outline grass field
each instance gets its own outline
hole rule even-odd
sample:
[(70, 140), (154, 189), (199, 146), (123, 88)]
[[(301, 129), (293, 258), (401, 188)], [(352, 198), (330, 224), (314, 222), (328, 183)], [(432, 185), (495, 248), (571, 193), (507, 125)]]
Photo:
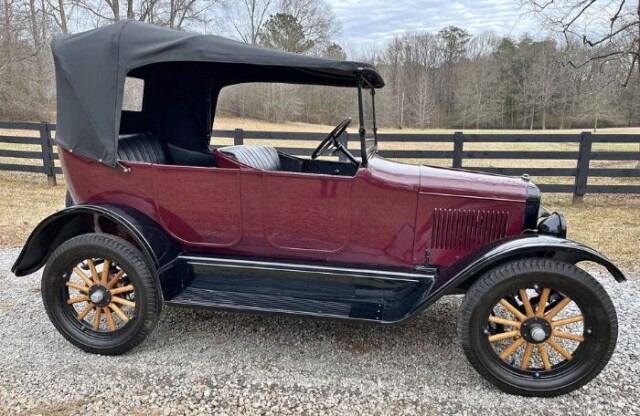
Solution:
[[(640, 269), (637, 250), (640, 245), (640, 198), (636, 195), (587, 195), (583, 204), (571, 205), (571, 195), (557, 194), (544, 194), (543, 205), (549, 209), (565, 212), (569, 221), (569, 237), (601, 250), (627, 271)], [(44, 217), (62, 208), (65, 188), (63, 179), (58, 177), (59, 185), (55, 187), (48, 187), (45, 175), (0, 171), (0, 188), (2, 192), (0, 200), (0, 247), (14, 247), (22, 245), (30, 232)], [(237, 128), (248, 130), (300, 132), (327, 132), (333, 127), (298, 123), (273, 124), (260, 121), (229, 119), (225, 118), (216, 120), (215, 129), (226, 130)], [(481, 148), (485, 150), (577, 150), (577, 145), (557, 143), (548, 144), (532, 143), (513, 144), (487, 143), (465, 145), (465, 149)], [(516, 166), (543, 167), (575, 167), (575, 161), (509, 161), (473, 160), (473, 166), (511, 167)], [(380, 143), (381, 149), (451, 150), (452, 145), (435, 143)], [(600, 161), (592, 163), (591, 167), (619, 167), (634, 168), (637, 162)], [(618, 183), (639, 184), (638, 179), (624, 179), (592, 178), (589, 183)], [(593, 150), (638, 150), (638, 145), (598, 145)], [(312, 142), (272, 141), (273, 146), (310, 147)], [(534, 178), (537, 182), (554, 183), (572, 183), (573, 178)], [(0, 157), (0, 163), (16, 163), (39, 164), (39, 160), (13, 159)], [(609, 132), (640, 134), (640, 128), (600, 130), (600, 135)], [(404, 160), (405, 162), (447, 165), (449, 160)], [(38, 132), (0, 130), (0, 135), (34, 135)], [(33, 150), (33, 146), (0, 144), (0, 149), (16, 149)], [(224, 139), (215, 144), (232, 144), (232, 139)], [(514, 134), (529, 134), (533, 132), (528, 131), (508, 131)], [(404, 129), (402, 133), (416, 133), (425, 131)], [(382, 128), (381, 133), (400, 132)], [(448, 133), (452, 131), (430, 130), (427, 132)], [(560, 133), (579, 133), (581, 130), (565, 131)], [(491, 133), (504, 131), (485, 131), (480, 132)], [(551, 130), (544, 133), (557, 133)]]

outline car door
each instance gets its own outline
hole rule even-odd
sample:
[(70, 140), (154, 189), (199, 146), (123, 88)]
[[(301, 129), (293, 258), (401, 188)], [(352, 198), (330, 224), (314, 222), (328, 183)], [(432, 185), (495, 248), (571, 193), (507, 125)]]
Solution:
[(288, 250), (324, 252), (339, 252), (349, 243), (351, 230), (351, 195), (354, 178), (321, 174), (298, 173), (275, 171), (273, 172), (264, 172), (262, 176), (262, 221), (266, 240), (273, 246), (279, 249)]
[(232, 247), (242, 239), (242, 223), (240, 189), (240, 173), (238, 169), (229, 169), (181, 166), (156, 165), (154, 177), (157, 209), (163, 227), (176, 238), (189, 245), (211, 247)]

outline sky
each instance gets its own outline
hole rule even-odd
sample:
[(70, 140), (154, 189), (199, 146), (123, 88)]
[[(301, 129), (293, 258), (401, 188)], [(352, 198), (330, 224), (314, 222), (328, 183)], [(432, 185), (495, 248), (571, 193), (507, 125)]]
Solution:
[(365, 43), (376, 43), (390, 39), (397, 34), (415, 30), (424, 30), (435, 32), (449, 25), (455, 25), (466, 29), (475, 34), (490, 30), (499, 35), (510, 35), (516, 37), (525, 32), (535, 33), (537, 24), (529, 17), (524, 16), (518, 0), (338, 0), (327, 0), (342, 24), (342, 36), (350, 42)]

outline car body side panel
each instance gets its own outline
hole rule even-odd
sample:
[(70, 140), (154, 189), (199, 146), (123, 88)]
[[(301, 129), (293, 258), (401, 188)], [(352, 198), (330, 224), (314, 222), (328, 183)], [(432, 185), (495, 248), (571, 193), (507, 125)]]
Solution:
[(160, 221), (164, 228), (179, 241), (192, 245), (215, 247), (228, 247), (236, 245), (242, 239), (242, 216), (240, 190), (240, 171), (236, 169), (229, 169), (159, 165), (154, 166), (155, 200)]
[(342, 250), (349, 244), (351, 232), (351, 190), (354, 179), (349, 177), (283, 172), (264, 172), (262, 178), (262, 190), (261, 194), (263, 210), (262, 217), (265, 238), (267, 242), (275, 247), (286, 250), (300, 250), (335, 253)]
[(421, 166), (420, 186), (413, 260), (416, 264), (428, 257), (428, 264), (438, 266), (450, 264), (472, 252), (504, 237), (518, 235), (522, 232), (526, 195), (526, 189), (521, 179), (427, 166)]
[(362, 169), (358, 172), (352, 193), (351, 226), (351, 240), (349, 246), (343, 251), (344, 261), (356, 261), (369, 264), (412, 265), (412, 257), (417, 201), (417, 179), (409, 173), (405, 176), (399, 174), (395, 175), (389, 170), (389, 165), (383, 160), (372, 160), (367, 169)]
[(156, 206), (154, 201), (153, 164), (138, 162), (127, 162), (122, 165), (131, 167), (131, 171), (126, 174), (123, 167), (110, 167), (84, 157), (73, 154), (61, 147), (59, 151), (61, 164), (68, 188), (75, 204), (93, 204), (112, 203), (133, 208), (143, 213), (157, 221)]

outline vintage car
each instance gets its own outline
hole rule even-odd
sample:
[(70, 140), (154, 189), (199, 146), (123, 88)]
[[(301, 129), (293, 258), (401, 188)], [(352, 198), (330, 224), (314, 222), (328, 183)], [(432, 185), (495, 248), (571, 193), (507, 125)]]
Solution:
[[(601, 253), (567, 239), (565, 216), (541, 209), (539, 189), (526, 177), (516, 178), (445, 168), (404, 164), (379, 157), (373, 94), (385, 83), (373, 65), (293, 54), (210, 36), (194, 35), (129, 20), (85, 33), (55, 37), (52, 45), (57, 81), (57, 144), (68, 189), (75, 204), (44, 219), (30, 236), (11, 271), (24, 276), (45, 267), (42, 279), (42, 300), (53, 325), (69, 342), (93, 354), (122, 354), (140, 343), (155, 328), (164, 305), (352, 320), (386, 325), (406, 322), (445, 295), (465, 293), (458, 323), (458, 335), (468, 360), (481, 375), (507, 392), (524, 395), (551, 396), (566, 393), (587, 383), (601, 371), (613, 353), (617, 337), (617, 318), (611, 300), (598, 282), (575, 264), (587, 261), (603, 265), (618, 282), (626, 279), (619, 269)], [(358, 150), (348, 150), (343, 139), (352, 118), (345, 119), (318, 145), (311, 158), (299, 158), (264, 145), (238, 145), (210, 149), (217, 99), (223, 87), (249, 82), (285, 83), (346, 87), (338, 91), (358, 97)], [(142, 105), (137, 111), (122, 111), (123, 93), (127, 77), (144, 82)]]

